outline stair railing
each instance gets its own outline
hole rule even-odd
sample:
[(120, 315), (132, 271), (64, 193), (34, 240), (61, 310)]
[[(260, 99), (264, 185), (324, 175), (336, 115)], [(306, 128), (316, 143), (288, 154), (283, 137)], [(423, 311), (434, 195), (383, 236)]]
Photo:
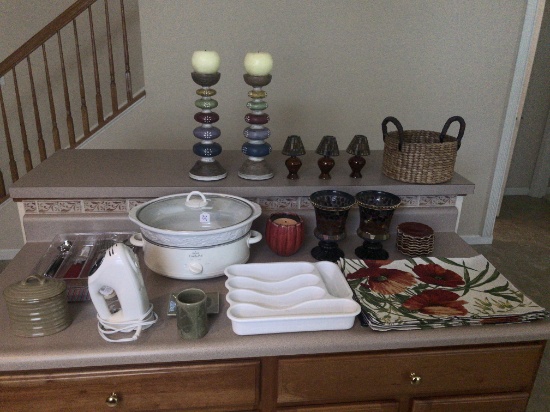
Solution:
[[(64, 148), (75, 148), (118, 116), (145, 95), (145, 90), (133, 93), (125, 4), (125, 0), (78, 0), (13, 53), (0, 63), (0, 109), (3, 126), (0, 130), (0, 203), (7, 199), (7, 186), (3, 172), (8, 166), (12, 184), (55, 152)], [(73, 108), (79, 106), (80, 115), (73, 115)], [(123, 75), (124, 84), (117, 84), (117, 79)], [(93, 109), (89, 109), (88, 100), (93, 100)], [(64, 109), (64, 119), (60, 119), (60, 111)], [(19, 163), (24, 163), (24, 171), (20, 170)]]

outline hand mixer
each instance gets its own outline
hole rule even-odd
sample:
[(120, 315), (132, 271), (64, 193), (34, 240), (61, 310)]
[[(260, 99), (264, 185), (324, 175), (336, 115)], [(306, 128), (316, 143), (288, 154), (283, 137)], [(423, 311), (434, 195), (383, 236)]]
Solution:
[[(90, 296), (97, 312), (99, 334), (108, 342), (125, 342), (137, 340), (142, 330), (152, 326), (159, 318), (153, 310), (153, 306), (149, 301), (137, 258), (130, 248), (122, 243), (117, 243), (102, 252), (91, 269), (88, 279), (88, 284)], [(131, 338), (111, 339), (106, 335), (122, 332), (131, 332), (136, 331)], [(117, 304), (112, 304), (118, 300)]]

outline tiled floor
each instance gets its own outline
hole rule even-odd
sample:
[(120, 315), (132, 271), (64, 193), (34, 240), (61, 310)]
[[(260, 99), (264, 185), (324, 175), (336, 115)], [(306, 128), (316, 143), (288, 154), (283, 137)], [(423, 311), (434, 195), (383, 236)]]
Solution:
[[(506, 196), (503, 201), (500, 214), (496, 221), (494, 232), (493, 245), (478, 245), (473, 247), (481, 253), (498, 269), (505, 275), (507, 279), (538, 304), (550, 310), (550, 204), (547, 200), (532, 198), (525, 196)], [(550, 412), (550, 344), (547, 345), (527, 411), (532, 412)]]
[[(482, 254), (497, 268), (517, 287), (537, 303), (546, 308), (550, 309), (550, 202), (543, 199), (537, 199), (524, 196), (506, 196), (503, 201), (501, 212), (496, 222), (494, 232), (494, 240), (492, 245), (478, 245), (473, 247)], [(548, 344), (542, 362), (528, 408), (527, 412), (550, 412), (550, 344)], [(0, 273), (9, 262), (0, 260)]]

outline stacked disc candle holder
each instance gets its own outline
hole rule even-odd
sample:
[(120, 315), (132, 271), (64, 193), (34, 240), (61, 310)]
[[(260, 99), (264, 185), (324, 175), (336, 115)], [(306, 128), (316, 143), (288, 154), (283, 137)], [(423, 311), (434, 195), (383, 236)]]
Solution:
[(243, 75), (245, 83), (254, 88), (247, 94), (252, 100), (247, 103), (247, 107), (251, 110), (245, 117), (245, 121), (250, 125), (243, 131), (244, 137), (250, 140), (242, 145), (242, 153), (248, 157), (241, 166), (238, 172), (239, 177), (250, 180), (265, 180), (273, 177), (273, 172), (265, 160), (265, 157), (269, 155), (271, 151), (271, 146), (264, 141), (270, 136), (270, 130), (265, 126), (269, 121), (269, 116), (263, 112), (268, 106), (264, 100), (266, 96), (266, 92), (261, 89), (270, 83), (272, 78), (271, 74), (263, 75), (252, 75), (247, 73)]
[(212, 111), (218, 106), (218, 102), (212, 98), (217, 92), (211, 87), (218, 83), (220, 76), (220, 72), (212, 73), (199, 73), (195, 71), (192, 74), (192, 78), (195, 83), (202, 87), (195, 92), (201, 97), (195, 101), (195, 106), (202, 110), (194, 115), (194, 119), (202, 125), (193, 129), (193, 135), (201, 141), (193, 145), (193, 153), (200, 158), (189, 171), (189, 175), (192, 179), (204, 181), (210, 181), (221, 180), (227, 176), (227, 172), (215, 158), (222, 152), (222, 148), (220, 144), (214, 141), (221, 135), (220, 129), (212, 125), (219, 120), (219, 115)]

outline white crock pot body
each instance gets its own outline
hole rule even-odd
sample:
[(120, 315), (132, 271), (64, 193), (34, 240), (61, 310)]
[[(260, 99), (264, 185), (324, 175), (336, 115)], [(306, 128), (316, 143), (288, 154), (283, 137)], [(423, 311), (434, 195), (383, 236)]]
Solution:
[(210, 278), (222, 275), (226, 267), (234, 264), (247, 262), (250, 255), (250, 245), (259, 242), (263, 236), (257, 231), (251, 230), (244, 236), (228, 243), (213, 246), (197, 248), (180, 248), (152, 243), (146, 237), (140, 242), (137, 235), (131, 240), (133, 244), (143, 246), (145, 263), (152, 271), (172, 278), (189, 280)]
[(258, 232), (250, 230), (252, 223), (261, 213), (261, 207), (257, 204), (236, 196), (208, 193), (193, 192), (186, 194), (173, 195), (151, 200), (132, 209), (128, 217), (139, 226), (142, 234), (142, 240), (135, 235), (131, 243), (138, 246), (143, 246), (145, 263), (151, 270), (169, 277), (181, 279), (203, 279), (222, 275), (227, 266), (238, 263), (245, 263), (249, 257), (249, 248), (251, 244), (259, 242), (263, 236)]

